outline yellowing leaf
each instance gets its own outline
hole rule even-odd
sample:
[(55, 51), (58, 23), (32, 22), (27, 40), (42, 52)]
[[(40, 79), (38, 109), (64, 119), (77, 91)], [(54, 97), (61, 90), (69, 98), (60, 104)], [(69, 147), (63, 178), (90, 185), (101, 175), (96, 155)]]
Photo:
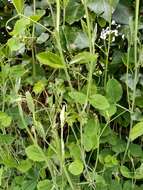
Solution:
[(130, 140), (132, 141), (139, 137), (143, 135), (143, 122), (140, 122), (136, 124), (131, 130), (129, 136)]
[(12, 2), (14, 5), (18, 13), (22, 13), (23, 12), (24, 4), (24, 0), (12, 0)]
[(45, 10), (37, 10), (35, 15), (31, 15), (30, 18), (31, 20), (35, 22), (39, 21), (44, 14), (45, 14)]
[(51, 52), (42, 52), (36, 55), (36, 56), (39, 62), (44, 65), (47, 65), (51, 67), (56, 69), (60, 68), (64, 68), (64, 64), (61, 59), (60, 56), (57, 55)]

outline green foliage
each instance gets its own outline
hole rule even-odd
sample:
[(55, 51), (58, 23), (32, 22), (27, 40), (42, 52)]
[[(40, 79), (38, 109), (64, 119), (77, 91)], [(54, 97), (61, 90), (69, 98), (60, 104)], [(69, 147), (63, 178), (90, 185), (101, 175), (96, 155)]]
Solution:
[(106, 90), (107, 96), (110, 101), (110, 102), (115, 103), (119, 101), (121, 99), (122, 95), (122, 88), (119, 82), (115, 79), (110, 79), (107, 83)]
[(72, 174), (76, 176), (76, 175), (80, 175), (83, 171), (83, 165), (81, 161), (80, 160), (76, 160), (70, 164), (68, 170), (69, 168), (69, 170)]
[(99, 94), (94, 94), (96, 95), (92, 95), (89, 100), (90, 104), (95, 108), (101, 110), (107, 110), (105, 109), (109, 108), (110, 105), (106, 97), (103, 96)]
[(57, 55), (53, 53), (49, 52), (44, 52), (37, 54), (37, 56), (36, 56), (39, 62), (44, 65), (47, 65), (53, 68), (64, 68), (64, 65), (60, 57)]
[(34, 161), (40, 162), (45, 161), (45, 156), (43, 156), (43, 152), (42, 152), (41, 148), (36, 145), (32, 145), (28, 146), (25, 150), (28, 157), (30, 159)]
[(139, 137), (139, 136), (143, 135), (143, 122), (140, 122), (138, 123), (131, 129), (129, 137), (131, 141), (132, 141)]
[(143, 137), (143, 71), (142, 67), (143, 47), (143, 24), (142, 1), (136, 0), (47, 0), (2, 0), (0, 4), (0, 124), (0, 190), (61, 190), (93, 190), (143, 190), (143, 152), (142, 147)]

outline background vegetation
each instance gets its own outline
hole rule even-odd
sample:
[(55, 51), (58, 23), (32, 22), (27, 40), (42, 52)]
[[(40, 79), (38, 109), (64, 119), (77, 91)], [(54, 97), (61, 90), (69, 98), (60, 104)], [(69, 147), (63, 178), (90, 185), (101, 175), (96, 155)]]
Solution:
[(137, 0), (24, 0), (0, 0), (0, 124), (0, 190), (93, 190), (143, 190), (143, 113), (143, 29), (143, 0)]

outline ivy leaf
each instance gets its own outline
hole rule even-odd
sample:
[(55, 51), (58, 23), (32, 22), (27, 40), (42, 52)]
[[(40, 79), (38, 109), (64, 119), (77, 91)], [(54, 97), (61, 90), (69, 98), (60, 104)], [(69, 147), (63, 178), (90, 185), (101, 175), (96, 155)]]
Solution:
[(134, 126), (133, 127), (130, 132), (129, 137), (131, 141), (132, 141), (139, 137), (143, 135), (143, 122), (140, 122), (138, 123)]
[(114, 103), (118, 102), (121, 98), (123, 93), (121, 84), (115, 79), (109, 79), (107, 83), (106, 89), (107, 97), (112, 103)]
[(40, 162), (45, 161), (45, 157), (43, 156), (43, 152), (41, 148), (37, 145), (31, 145), (27, 147), (26, 150), (25, 150), (28, 157), (30, 159), (34, 161)]
[(57, 55), (51, 52), (42, 52), (36, 55), (36, 56), (39, 62), (44, 65), (47, 65), (53, 68), (57, 69), (60, 68), (58, 69), (63, 68), (65, 67), (64, 64), (61, 59), (60, 56)]
[(84, 166), (83, 168), (83, 164), (80, 160), (76, 160), (70, 164), (68, 170), (69, 168), (70, 173), (72, 173), (74, 175), (79, 175), (83, 172)]
[(101, 110), (107, 110), (105, 109), (109, 108), (110, 105), (106, 97), (99, 94), (94, 94), (96, 95), (92, 95), (89, 100), (90, 104), (95, 108)]

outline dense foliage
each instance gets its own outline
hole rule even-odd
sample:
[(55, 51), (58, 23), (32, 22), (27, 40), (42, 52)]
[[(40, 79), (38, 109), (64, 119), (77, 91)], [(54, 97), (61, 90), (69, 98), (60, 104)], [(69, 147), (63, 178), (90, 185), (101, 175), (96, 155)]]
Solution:
[(0, 190), (7, 190), (103, 190), (143, 190), (143, 113), (143, 15), (143, 0), (137, 0), (16, 0), (0, 0), (0, 124)]

